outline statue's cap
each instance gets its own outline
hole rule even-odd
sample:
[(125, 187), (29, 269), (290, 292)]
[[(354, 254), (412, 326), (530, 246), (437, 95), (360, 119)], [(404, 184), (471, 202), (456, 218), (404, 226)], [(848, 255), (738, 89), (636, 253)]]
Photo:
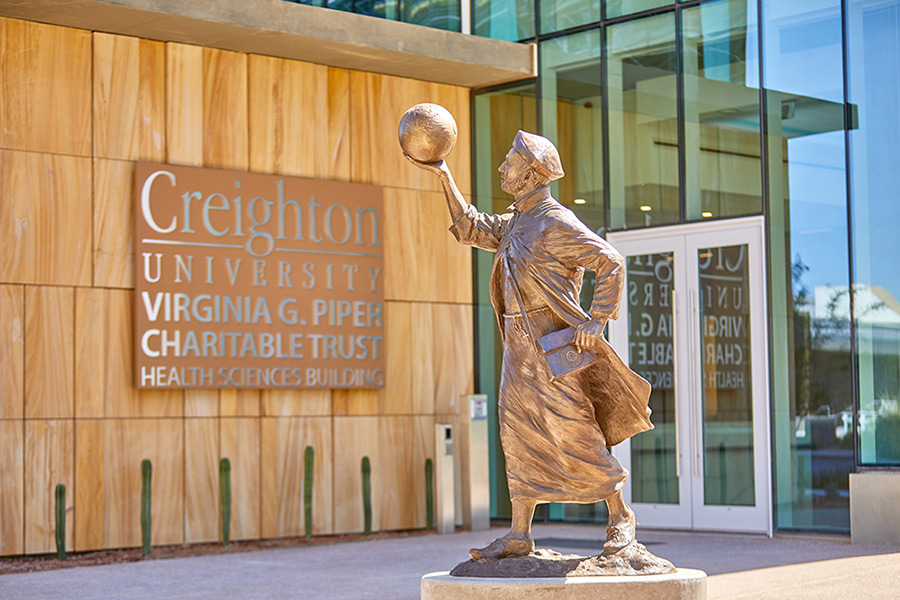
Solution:
[(518, 153), (524, 157), (529, 165), (551, 181), (558, 179), (564, 176), (560, 158), (557, 150), (551, 141), (545, 137), (519, 130), (514, 138), (513, 147)]

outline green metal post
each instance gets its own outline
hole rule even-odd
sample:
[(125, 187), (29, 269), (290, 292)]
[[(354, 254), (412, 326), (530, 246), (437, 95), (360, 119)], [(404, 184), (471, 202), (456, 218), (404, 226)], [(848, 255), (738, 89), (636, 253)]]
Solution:
[(371, 492), (371, 468), (369, 456), (364, 456), (361, 463), (362, 479), (362, 491), (364, 515), (364, 535), (370, 535), (372, 531), (372, 515)]
[(142, 540), (143, 556), (150, 555), (152, 537), (151, 533), (152, 529), (151, 508), (152, 486), (152, 465), (150, 460), (144, 459), (141, 464), (142, 480), (141, 507), (141, 520)]
[(66, 489), (64, 484), (57, 484), (55, 491), (55, 536), (57, 551), (57, 556), (59, 560), (66, 560)]
[(220, 496), (221, 508), (222, 530), (222, 539), (224, 547), (230, 544), (231, 499), (231, 468), (230, 461), (227, 457), (220, 460)]
[(305, 450), (304, 465), (304, 486), (303, 491), (304, 511), (305, 537), (310, 538), (312, 534), (312, 513), (313, 491), (314, 450), (311, 446), (307, 446)]

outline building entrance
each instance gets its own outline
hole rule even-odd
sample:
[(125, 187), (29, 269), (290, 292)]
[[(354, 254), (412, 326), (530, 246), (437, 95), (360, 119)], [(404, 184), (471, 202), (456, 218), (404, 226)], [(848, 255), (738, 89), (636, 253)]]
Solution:
[(623, 359), (654, 386), (650, 401), (655, 429), (632, 438), (614, 449), (614, 454), (632, 472), (624, 493), (643, 526), (686, 529), (771, 532), (769, 471), (768, 378), (762, 217), (609, 234), (608, 239), (627, 259), (626, 289), (619, 320), (610, 323), (610, 340)]

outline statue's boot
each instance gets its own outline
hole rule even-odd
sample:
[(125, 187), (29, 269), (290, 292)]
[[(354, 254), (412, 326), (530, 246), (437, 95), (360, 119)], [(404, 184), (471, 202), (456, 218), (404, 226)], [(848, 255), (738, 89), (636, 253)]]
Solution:
[(502, 537), (495, 540), (490, 544), (483, 548), (472, 548), (469, 552), (473, 559), (478, 560), (484, 558), (504, 558), (521, 556), (525, 556), (533, 552), (535, 548), (534, 541), (530, 538)]
[(635, 531), (637, 523), (634, 513), (631, 509), (626, 507), (627, 514), (618, 520), (607, 528), (607, 537), (604, 546), (604, 554), (612, 554), (624, 548), (635, 541)]

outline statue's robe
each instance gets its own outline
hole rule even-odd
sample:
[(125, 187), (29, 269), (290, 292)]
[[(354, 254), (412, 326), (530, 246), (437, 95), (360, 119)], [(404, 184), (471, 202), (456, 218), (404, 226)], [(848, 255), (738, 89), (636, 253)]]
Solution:
[[(516, 202), (511, 212), (500, 215), (483, 214), (469, 204), (450, 229), (459, 242), (497, 253), (490, 279), (490, 295), (503, 339), (503, 357), (498, 407), (500, 431), (511, 498), (530, 498), (539, 502), (571, 502), (592, 503), (608, 497), (622, 487), (628, 473), (606, 449), (650, 428), (649, 383), (628, 368), (604, 339), (598, 360), (582, 371), (554, 379), (528, 332), (520, 304), (524, 303), (536, 338), (569, 326), (576, 327), (589, 319), (616, 319), (624, 285), (624, 259), (615, 249), (550, 196), (547, 186)], [(578, 300), (585, 268), (597, 273), (590, 313), (583, 311)]]

